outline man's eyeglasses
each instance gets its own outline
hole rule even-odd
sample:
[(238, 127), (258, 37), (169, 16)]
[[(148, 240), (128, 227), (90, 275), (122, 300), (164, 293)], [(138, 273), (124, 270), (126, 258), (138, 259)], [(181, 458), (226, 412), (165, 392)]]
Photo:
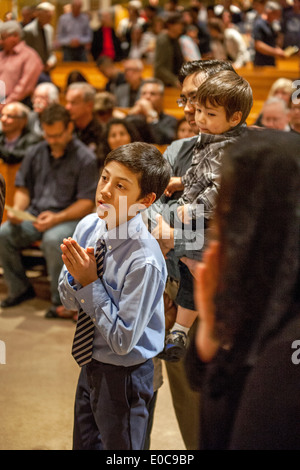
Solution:
[(190, 105), (194, 107), (196, 103), (195, 102), (196, 96), (193, 96), (188, 98), (184, 97), (183, 97), (177, 100), (177, 103), (178, 107), (183, 108), (189, 103)]

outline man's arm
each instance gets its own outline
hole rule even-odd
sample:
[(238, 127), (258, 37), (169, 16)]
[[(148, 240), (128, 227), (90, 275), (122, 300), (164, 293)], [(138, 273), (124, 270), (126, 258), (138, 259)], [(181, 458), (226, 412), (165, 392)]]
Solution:
[[(22, 210), (26, 210), (28, 207), (30, 203), (30, 197), (28, 189), (24, 187), (18, 187), (15, 192), (14, 197), (13, 208), (15, 209)], [(20, 224), (22, 221), (11, 213), (9, 210), (7, 213), (7, 220), (13, 224)]]
[(65, 209), (57, 213), (49, 211), (44, 211), (40, 213), (34, 225), (39, 231), (43, 232), (48, 229), (54, 226), (71, 220), (75, 220), (80, 219), (92, 212), (94, 208), (94, 202), (89, 199), (80, 199), (75, 202)]
[(285, 58), (285, 52), (279, 47), (273, 47), (268, 45), (262, 41), (258, 40), (256, 40), (254, 44), (254, 47), (256, 51), (262, 54), (269, 56), (277, 57), (281, 58)]
[(59, 18), (57, 26), (56, 39), (60, 46), (65, 46), (69, 45), (71, 39), (66, 27), (65, 28), (65, 23), (67, 20), (67, 19), (64, 15)]

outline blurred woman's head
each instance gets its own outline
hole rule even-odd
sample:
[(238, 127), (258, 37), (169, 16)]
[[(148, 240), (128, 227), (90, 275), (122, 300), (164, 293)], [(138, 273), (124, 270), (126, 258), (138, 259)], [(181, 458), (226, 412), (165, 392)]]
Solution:
[(176, 135), (176, 139), (181, 139), (195, 136), (195, 134), (191, 128), (185, 117), (181, 118), (183, 119), (178, 120), (177, 127)]
[(109, 152), (121, 146), (129, 143), (142, 141), (140, 134), (137, 130), (133, 123), (128, 122), (126, 118), (111, 118), (106, 124), (104, 130), (101, 153), (99, 156), (100, 164), (101, 169), (105, 159)]
[(278, 78), (273, 84), (270, 89), (269, 93), (268, 98), (275, 97), (279, 98), (283, 100), (289, 105), (291, 95), (295, 89), (293, 86), (293, 81), (285, 78)]
[(114, 150), (120, 146), (140, 140), (140, 136), (134, 126), (130, 123), (128, 123), (125, 119), (121, 119), (115, 118), (117, 119), (112, 119), (108, 122), (106, 132), (104, 137), (107, 141), (110, 150)]
[(224, 343), (239, 344), (239, 348), (246, 351), (261, 325), (267, 330), (263, 333), (271, 334), (285, 317), (287, 310), (293, 299), (299, 298), (299, 277), (300, 255), (299, 249), (300, 213), (300, 137), (295, 133), (270, 130), (259, 130), (249, 129), (240, 141), (230, 146), (222, 161), (221, 182), (214, 223), (221, 248), (221, 271), (220, 288), (216, 300), (217, 333)]

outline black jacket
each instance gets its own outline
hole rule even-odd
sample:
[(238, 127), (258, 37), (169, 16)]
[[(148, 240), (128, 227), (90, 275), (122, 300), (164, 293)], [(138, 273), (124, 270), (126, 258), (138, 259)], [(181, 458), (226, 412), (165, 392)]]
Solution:
[[(99, 29), (94, 32), (93, 39), (91, 47), (91, 53), (95, 61), (98, 59), (101, 54), (103, 50), (103, 30), (101, 26)], [(115, 31), (111, 28), (112, 34), (112, 39), (115, 52), (115, 56), (114, 61), (117, 62), (122, 60), (123, 59), (121, 46), (120, 40), (116, 35)]]

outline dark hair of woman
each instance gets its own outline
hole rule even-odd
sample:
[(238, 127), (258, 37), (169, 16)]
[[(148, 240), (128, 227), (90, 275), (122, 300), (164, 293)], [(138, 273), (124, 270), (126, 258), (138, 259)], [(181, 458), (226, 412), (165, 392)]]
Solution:
[(100, 159), (103, 164), (105, 159), (108, 154), (112, 149), (109, 147), (108, 138), (110, 130), (113, 125), (121, 125), (125, 127), (127, 131), (131, 138), (131, 142), (140, 142), (143, 140), (135, 126), (130, 122), (129, 122), (124, 118), (111, 118), (105, 126), (103, 136), (103, 141), (102, 145), (101, 154), (102, 154)]
[(66, 83), (66, 87), (67, 87), (73, 83), (81, 82), (86, 83), (88, 83), (88, 80), (80, 71), (76, 70), (72, 70), (67, 77)]
[(222, 248), (220, 289), (216, 299), (216, 335), (224, 346), (238, 353), (233, 362), (244, 361), (248, 364), (252, 363), (266, 339), (273, 335), (284, 322), (290, 319), (291, 312), (289, 306), (299, 299), (300, 286), (299, 282), (300, 248), (300, 137), (296, 134), (270, 130), (257, 130), (251, 129), (239, 142), (228, 149), (222, 164), (221, 184), (216, 212), (216, 225), (220, 242)]

